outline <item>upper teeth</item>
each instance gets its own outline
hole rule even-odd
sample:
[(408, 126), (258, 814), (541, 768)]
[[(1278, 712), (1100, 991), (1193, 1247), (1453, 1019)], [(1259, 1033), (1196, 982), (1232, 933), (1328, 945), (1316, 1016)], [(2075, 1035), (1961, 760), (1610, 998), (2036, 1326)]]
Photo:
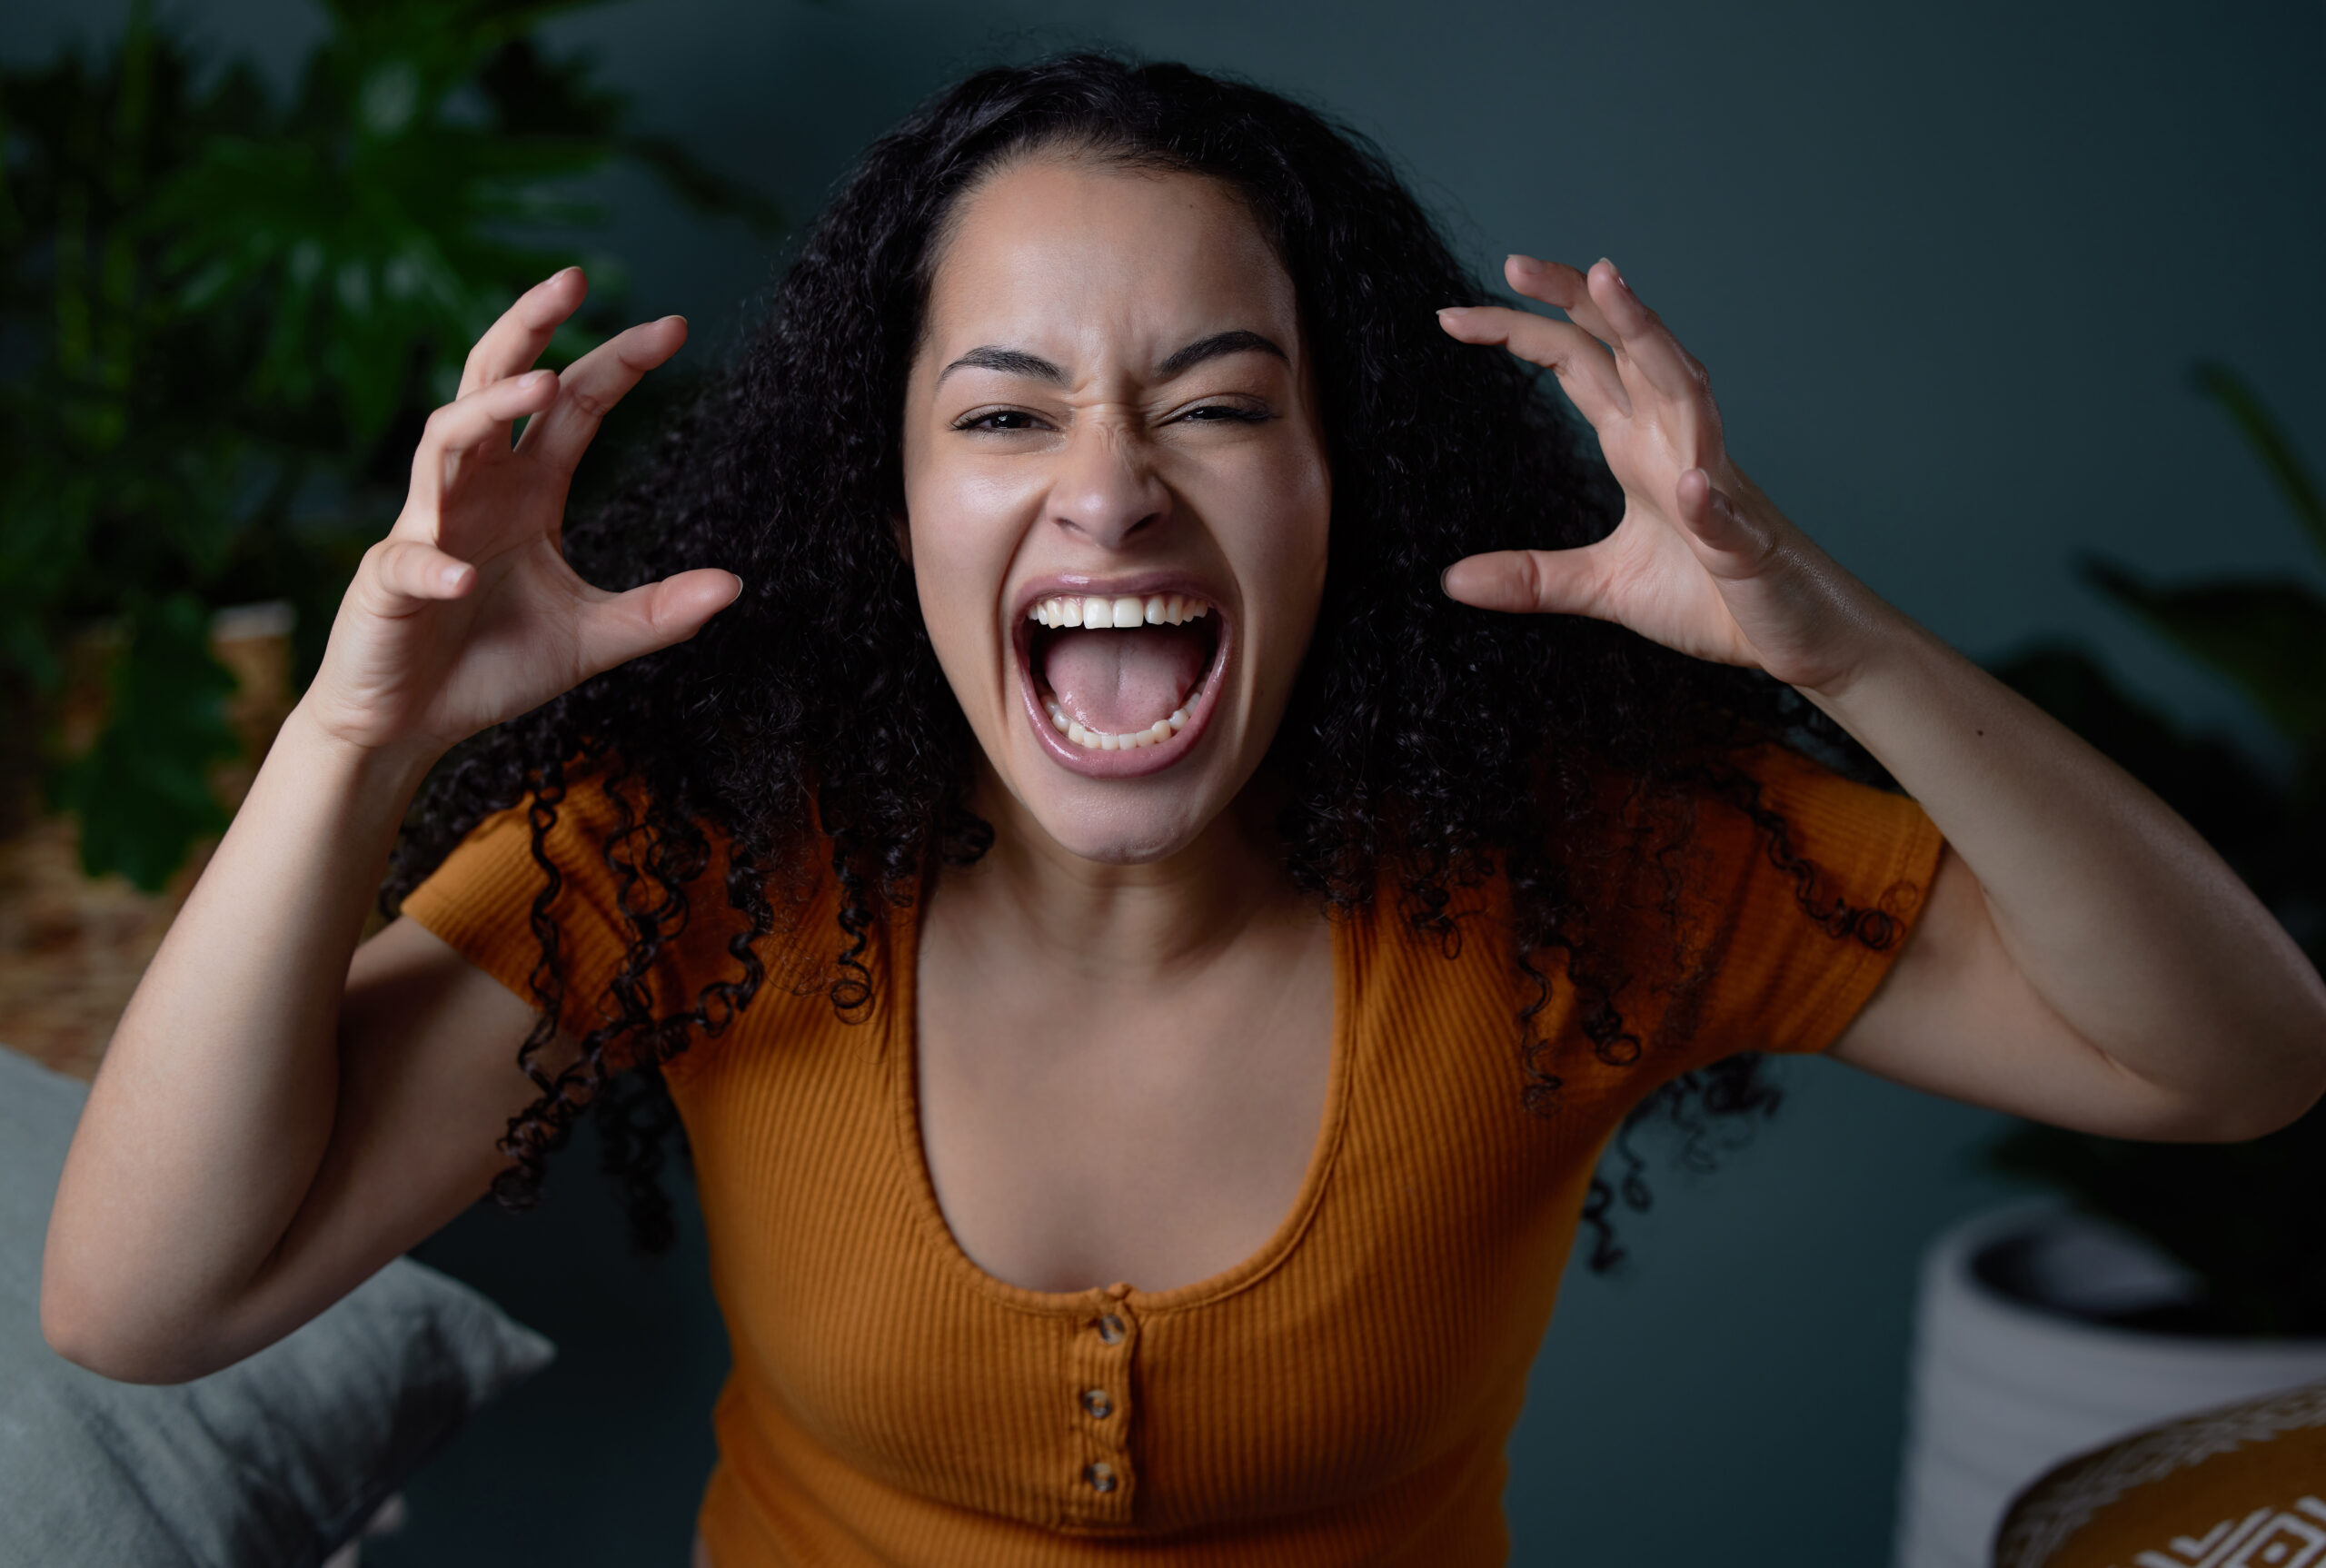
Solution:
[(1048, 627), (1126, 628), (1147, 624), (1178, 624), (1203, 617), (1211, 608), (1202, 600), (1175, 594), (1159, 594), (1145, 596), (1094, 597), (1055, 597), (1039, 600), (1029, 609), (1029, 618)]

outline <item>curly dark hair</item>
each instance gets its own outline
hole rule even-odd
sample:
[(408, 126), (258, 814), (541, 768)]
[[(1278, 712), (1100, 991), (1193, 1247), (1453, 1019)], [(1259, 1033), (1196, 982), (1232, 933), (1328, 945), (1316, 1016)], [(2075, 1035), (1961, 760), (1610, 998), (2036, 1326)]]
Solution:
[[(971, 74), (873, 143), (806, 236), (754, 338), (678, 417), (614, 501), (566, 532), (567, 557), (592, 582), (622, 587), (712, 564), (739, 573), (744, 594), (693, 640), (611, 670), (460, 749), (436, 770), (400, 842), (381, 901), (387, 913), (486, 815), (526, 800), (546, 888), (532, 907), (541, 1018), (518, 1054), (542, 1097), (509, 1124), (499, 1200), (528, 1207), (586, 1101), (642, 1250), (662, 1252), (673, 1236), (661, 1146), (678, 1125), (660, 1065), (731, 1022), (768, 979), (753, 944), (827, 857), (842, 891), (831, 1003), (856, 1017), (872, 999), (866, 948), (887, 908), (910, 902), (930, 859), (967, 864), (990, 846), (993, 829), (969, 809), (977, 743), (937, 663), (891, 525), (902, 514), (901, 399), (929, 287), (933, 241), (960, 195), (1015, 155), (1059, 148), (1113, 165), (1210, 176), (1247, 202), (1294, 283), (1321, 393), (1332, 482), (1327, 581), (1315, 635), (1267, 762), (1288, 790), (1278, 828), (1292, 881), (1342, 910), (1373, 898), (1377, 867), (1393, 868), (1403, 918), (1451, 944), (1455, 892), (1501, 875), (1511, 889), (1513, 960), (1531, 985), (1510, 1037), (1524, 1063), (1526, 1109), (1556, 1115), (1561, 1084), (1534, 1023), (1558, 984), (1573, 987), (1582, 1033), (1610, 1065), (1642, 1055), (1616, 999), (1633, 978), (1593, 936), (1575, 847), (1635, 858), (1668, 855), (1676, 829), (1619, 843), (1593, 779), (1625, 778), (1635, 800), (1708, 789), (1751, 815), (1811, 918), (1835, 936), (1883, 947), (1896, 937), (1891, 916), (1834, 898), (1734, 758), (1748, 743), (1787, 739), (1857, 777), (1884, 781), (1869, 759), (1794, 691), (1757, 673), (1704, 663), (1592, 620), (1481, 612), (1445, 597), (1439, 572), (1463, 555), (1515, 546), (1578, 546), (1605, 535), (1619, 514), (1621, 492), (1527, 365), (1449, 339), (1433, 311), (1489, 298), (1367, 139), (1279, 94), (1187, 68), (1084, 53)], [(550, 908), (560, 877), (543, 847), (567, 786), (585, 769), (601, 774), (620, 819), (602, 848), (632, 927), (630, 950), (579, 1061), (553, 1080), (530, 1058), (552, 1037), (566, 983)], [(1628, 1115), (1615, 1140), (1626, 1202), (1649, 1206), (1633, 1134), (1659, 1119), (1685, 1133), (1684, 1163), (1705, 1169), (1707, 1119), (1766, 1116), (1781, 1097), (1749, 1049), (1663, 1085)], [(722, 839), (733, 972), (658, 1017), (644, 978), (691, 914), (684, 887), (712, 865), (712, 832)], [(1613, 1185), (1596, 1174), (1583, 1216), (1595, 1229), (1591, 1267), (1614, 1267)], [(635, 1065), (609, 1073), (605, 1052), (620, 1041)]]

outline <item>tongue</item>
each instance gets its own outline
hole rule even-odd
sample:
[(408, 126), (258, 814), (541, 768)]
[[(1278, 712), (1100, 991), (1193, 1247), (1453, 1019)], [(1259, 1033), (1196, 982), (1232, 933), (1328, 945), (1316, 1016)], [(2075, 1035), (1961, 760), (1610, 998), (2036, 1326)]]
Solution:
[(1052, 635), (1040, 675), (1070, 717), (1094, 730), (1120, 735), (1142, 730), (1168, 717), (1199, 676), (1205, 658), (1203, 635), (1191, 626), (1147, 626), (1105, 630), (1064, 630)]

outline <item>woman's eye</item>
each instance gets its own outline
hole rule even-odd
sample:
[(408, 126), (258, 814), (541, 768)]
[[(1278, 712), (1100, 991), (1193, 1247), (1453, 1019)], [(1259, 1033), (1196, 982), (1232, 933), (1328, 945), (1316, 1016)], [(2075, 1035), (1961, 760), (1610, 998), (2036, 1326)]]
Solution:
[[(1019, 410), (1002, 410), (964, 418), (950, 427), (956, 431), (971, 432), (1021, 432), (1044, 428), (1039, 417)], [(1199, 405), (1178, 417), (1198, 423), (1262, 422), (1271, 417), (1267, 412), (1229, 404)]]
[(960, 421), (952, 428), (962, 431), (986, 431), (1019, 432), (1036, 428), (1038, 422), (1033, 416), (1022, 411), (1002, 410)]

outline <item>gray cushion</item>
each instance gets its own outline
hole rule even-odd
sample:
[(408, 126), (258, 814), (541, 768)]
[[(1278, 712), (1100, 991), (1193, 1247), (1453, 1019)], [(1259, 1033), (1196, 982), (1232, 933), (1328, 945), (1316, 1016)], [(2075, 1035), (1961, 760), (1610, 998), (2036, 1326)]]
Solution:
[(469, 1287), (409, 1259), (398, 1259), (309, 1325), (237, 1365), (181, 1386), (118, 1384), (65, 1361), (47, 1347), (38, 1326), (39, 1270), (46, 1224), (65, 1152), (87, 1091), (83, 1085), (0, 1047), (0, 1568), (303, 1565), (310, 1568), (358, 1530), (398, 1484), (490, 1399), (549, 1364), (555, 1348)]

